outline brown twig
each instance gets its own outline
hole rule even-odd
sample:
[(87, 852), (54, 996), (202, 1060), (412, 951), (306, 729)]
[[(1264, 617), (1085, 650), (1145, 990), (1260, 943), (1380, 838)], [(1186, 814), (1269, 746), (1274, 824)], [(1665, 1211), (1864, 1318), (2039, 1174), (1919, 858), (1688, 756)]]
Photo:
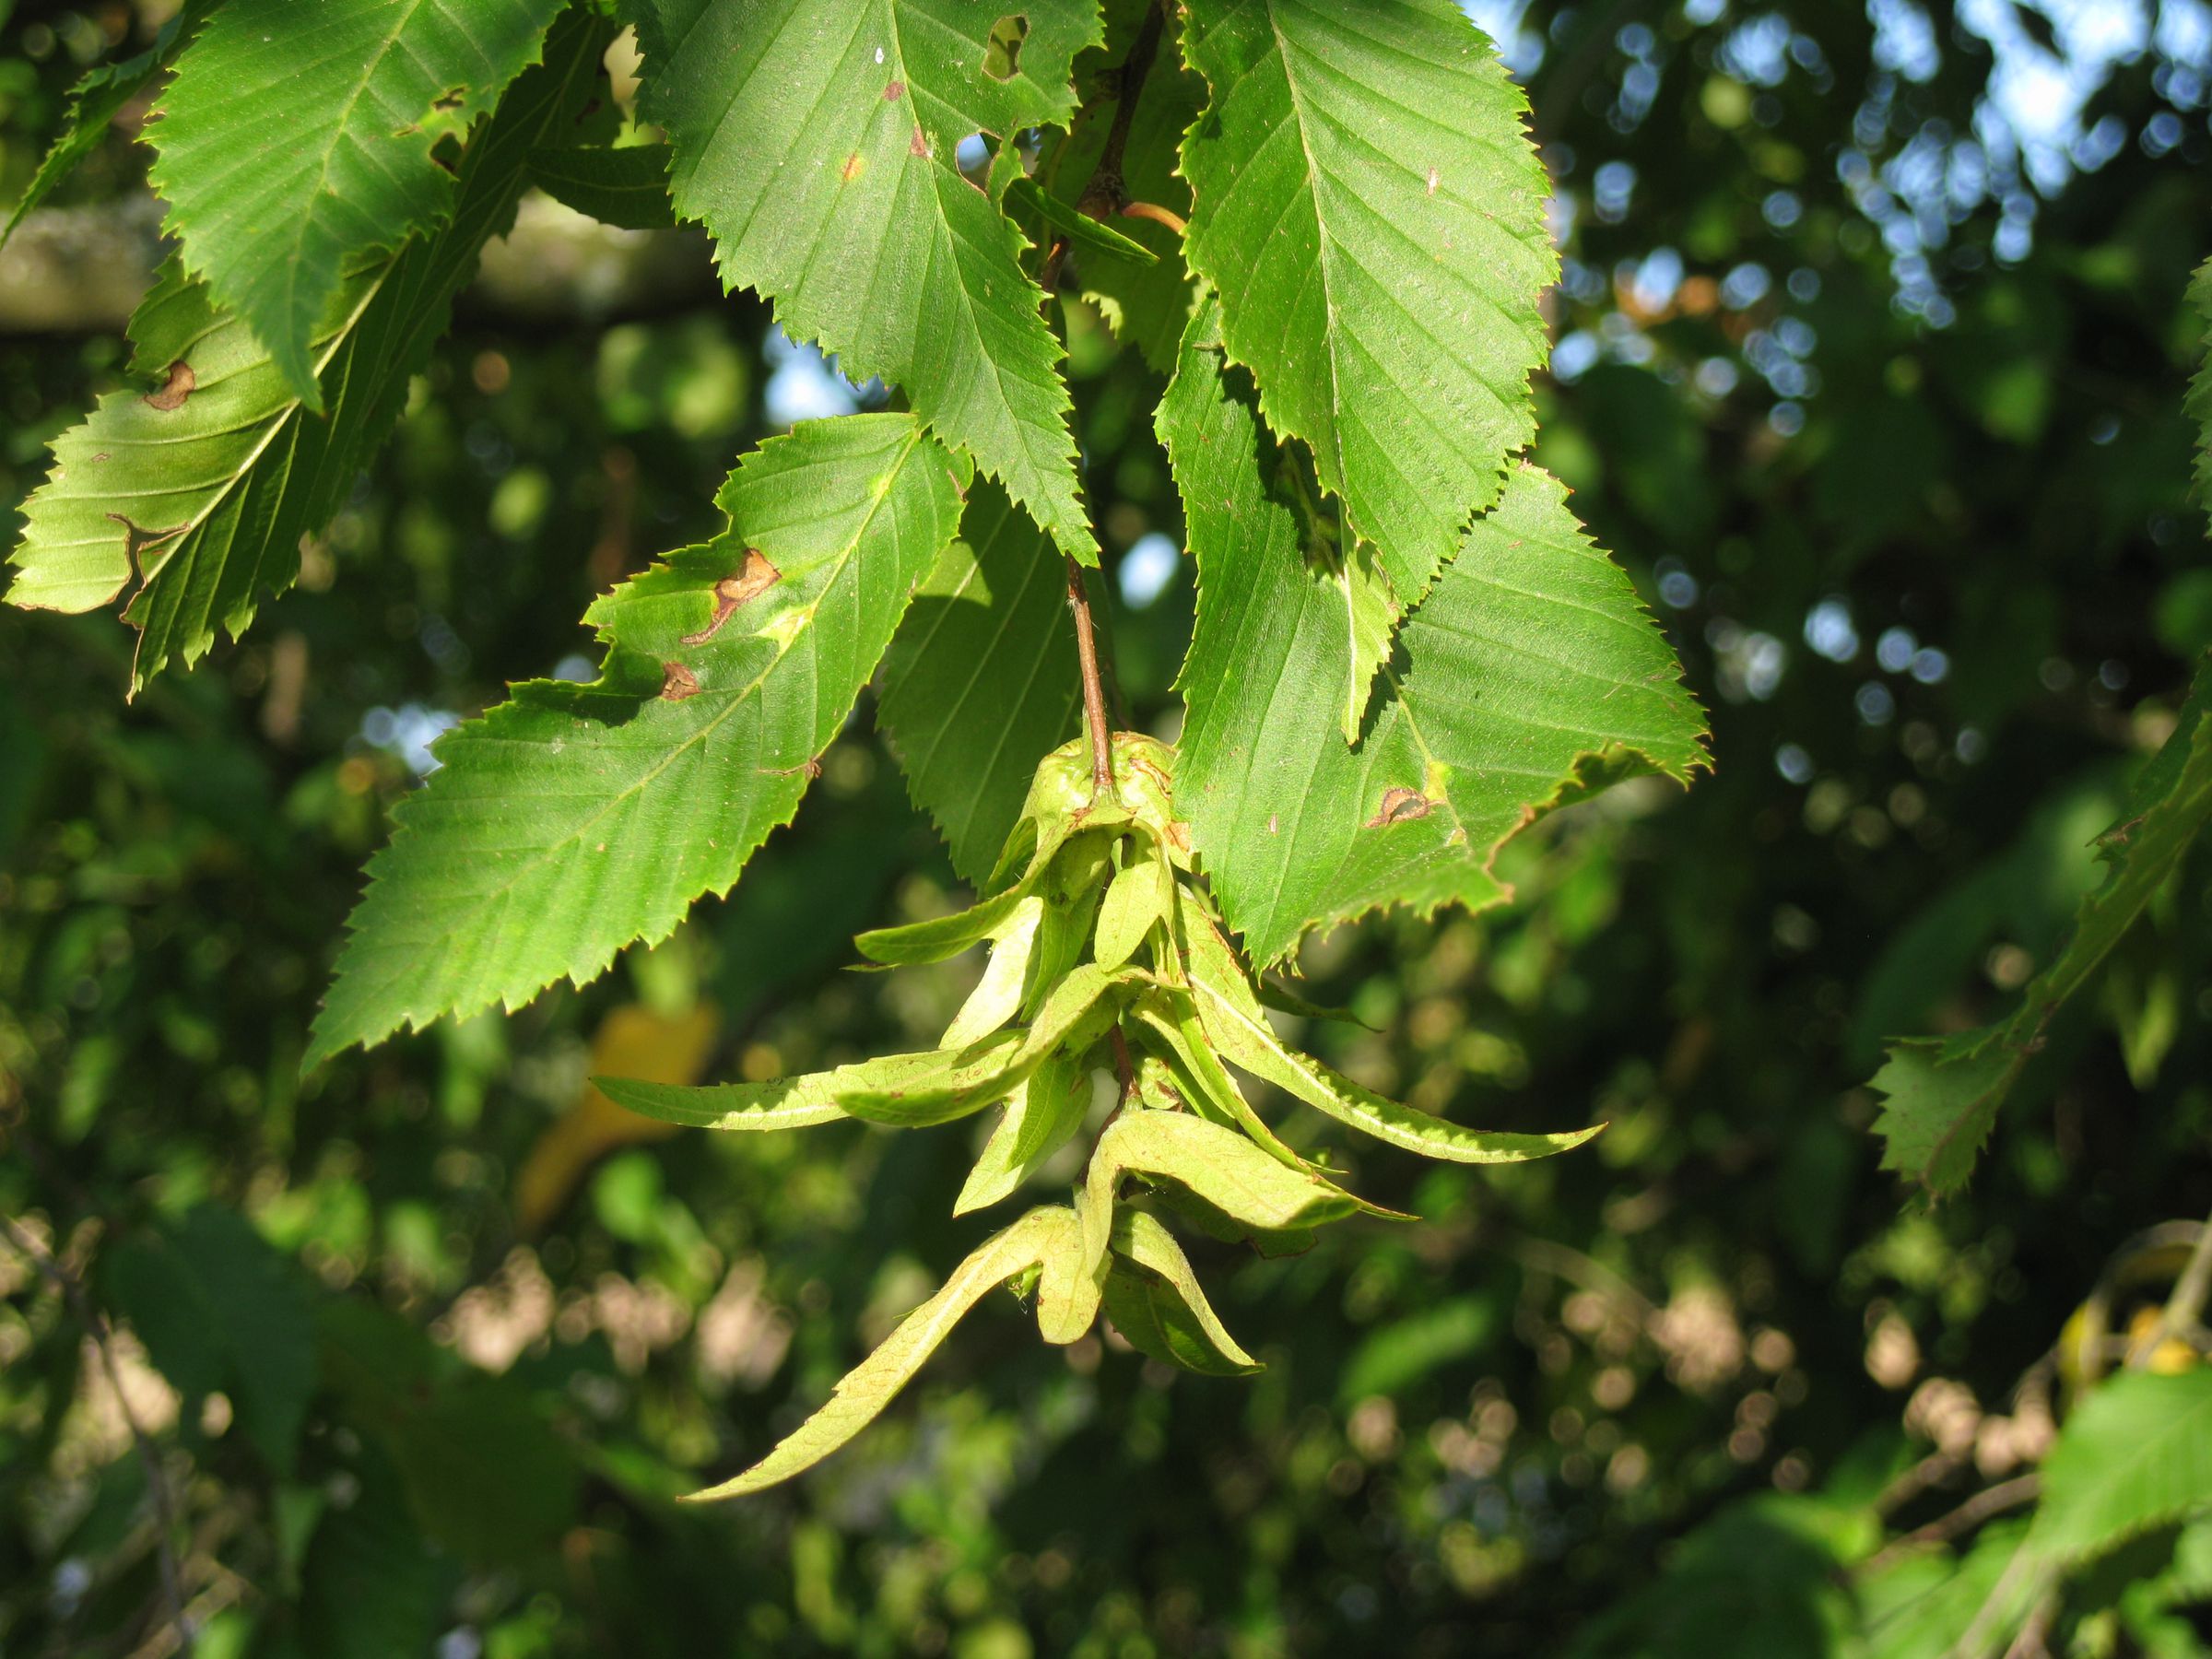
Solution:
[(1165, 226), (1180, 237), (1187, 234), (1187, 222), (1182, 217), (1161, 206), (1143, 200), (1132, 200), (1124, 203), (1119, 210), (1121, 217), (1146, 219)]
[(1071, 554), (1065, 558), (1068, 599), (1074, 617), (1091, 765), (1093, 799), (1103, 790), (1110, 797), (1114, 792), (1111, 730), (1095, 637), (1094, 623), (1082, 568)]
[(2037, 1500), (2041, 1489), (2041, 1476), (2030, 1472), (1979, 1491), (1947, 1513), (1891, 1541), (1857, 1570), (1871, 1576), (1901, 1556), (1926, 1546), (1946, 1543), (1975, 1529), (1993, 1517)]
[[(1163, 25), (1163, 7), (1158, 5), (1148, 6), (1130, 51), (1114, 76), (1113, 89), (1117, 108), (1098, 160), (1077, 201), (1077, 209), (1094, 218), (1105, 219), (1121, 212), (1127, 199), (1123, 176), (1123, 163), (1139, 97), (1157, 53)], [(1059, 274), (1069, 246), (1066, 237), (1054, 237), (1040, 269), (1040, 283), (1048, 298), (1056, 290)]]
[(78, 1280), (42, 1243), (10, 1217), (0, 1216), (0, 1227), (9, 1241), (59, 1292), (90, 1340), (142, 1466), (156, 1522), (159, 1576), (168, 1618), (177, 1635), (177, 1652), (189, 1654), (193, 1642), (172, 1539), (176, 1513), (159, 1456), (131, 1406), (112, 1347), (112, 1334), (103, 1317), (92, 1307)]
[(2212, 1218), (2199, 1227), (2192, 1250), (2154, 1328), (2130, 1355), (2127, 1363), (2134, 1369), (2146, 1368), (2167, 1340), (2175, 1336), (2194, 1343), (2199, 1334), (2207, 1296), (2212, 1294)]

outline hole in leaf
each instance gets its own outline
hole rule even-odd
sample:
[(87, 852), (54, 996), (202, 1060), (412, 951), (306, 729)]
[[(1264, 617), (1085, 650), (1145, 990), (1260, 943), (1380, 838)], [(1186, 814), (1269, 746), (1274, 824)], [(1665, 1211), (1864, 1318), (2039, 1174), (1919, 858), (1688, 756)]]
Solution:
[(1011, 79), (1018, 74), (1020, 50), (1030, 29), (1025, 14), (1009, 14), (1000, 18), (993, 27), (987, 39), (983, 62), (984, 73), (995, 79), (1003, 81)]

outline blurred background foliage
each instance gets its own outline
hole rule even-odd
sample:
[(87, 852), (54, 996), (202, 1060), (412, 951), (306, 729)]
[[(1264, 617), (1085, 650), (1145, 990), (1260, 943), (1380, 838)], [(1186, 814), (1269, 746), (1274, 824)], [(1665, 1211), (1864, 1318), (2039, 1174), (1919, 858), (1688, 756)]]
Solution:
[[(1930, 1654), (1991, 1651), (2177, 1655), (2212, 1650), (2212, 1530), (2176, 1512), (2050, 1600), (2006, 1568), (2054, 1430), (2088, 1393), (2100, 1339), (2159, 1303), (2212, 1194), (2212, 861), (2200, 847), (2036, 1060), (1967, 1196), (1931, 1209), (1877, 1170), (1866, 1079), (1885, 1036), (1992, 1018), (2060, 939), (2130, 772), (2162, 738), (2212, 624), (2212, 579), (2180, 401), (2203, 336), (2182, 295), (2212, 238), (2212, 10), (2200, 0), (1605, 0), (1568, 6), (1477, 5), (1532, 96), (1567, 260), (1539, 453), (1648, 594), (1712, 715), (1717, 774), (1686, 795), (1653, 780), (1556, 818), (1508, 851), (1517, 903), (1480, 918), (1380, 916), (1309, 947), (1310, 995), (1358, 1013), (1304, 1040), (1371, 1086), (1486, 1126), (1612, 1125), (1587, 1151), (1489, 1174), (1347, 1145), (1363, 1192), (1421, 1213), (1293, 1259), (1202, 1262), (1227, 1322), (1269, 1367), (1251, 1382), (1172, 1375), (1111, 1341), (1043, 1348), (1006, 1304), (971, 1321), (877, 1430), (794, 1488), (705, 1512), (673, 1499), (759, 1453), (989, 1228), (944, 1218), (971, 1132), (675, 1138), (595, 1096), (587, 1071), (759, 1077), (931, 1041), (977, 969), (849, 974), (853, 930), (956, 903), (951, 872), (861, 711), (802, 812), (723, 901), (594, 984), (296, 1075), (307, 1026), (368, 855), (441, 728), (524, 676), (590, 673), (582, 607), (618, 576), (710, 528), (712, 491), (740, 452), (794, 418), (866, 402), (746, 297), (721, 299), (694, 237), (602, 231), (537, 201), (488, 265), (393, 442), (246, 640), (123, 702), (129, 634), (113, 618), (0, 615), (0, 1651), (25, 1655), (175, 1653), (181, 1604), (203, 1655), (932, 1654)], [(0, 261), (0, 498), (34, 486), (47, 441), (123, 376), (119, 323), (153, 258), (135, 109)], [(1159, 380), (1079, 307), (1066, 316), (1090, 498), (1109, 556), (1118, 677), (1135, 723), (1168, 735), (1193, 596), (1171, 480), (1148, 424)], [(163, 6), (0, 4), (0, 199), (20, 191), (82, 70), (147, 38)], [(2205, 1373), (2180, 1346), (2158, 1359), (2203, 1412)]]

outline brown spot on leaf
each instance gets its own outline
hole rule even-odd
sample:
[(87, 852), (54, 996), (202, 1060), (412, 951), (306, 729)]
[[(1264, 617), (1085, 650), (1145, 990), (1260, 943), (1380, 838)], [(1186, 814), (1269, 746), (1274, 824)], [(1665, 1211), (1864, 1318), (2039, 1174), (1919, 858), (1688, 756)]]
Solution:
[(1433, 808), (1433, 803), (1417, 790), (1404, 786), (1393, 786), (1384, 793), (1378, 812), (1364, 827), (1382, 828), (1427, 817)]
[(852, 182), (859, 177), (865, 167), (863, 158), (855, 152), (849, 155), (840, 170), (841, 180), (845, 182)]
[(148, 529), (135, 523), (123, 514), (109, 512), (103, 516), (124, 526), (125, 533), (125, 549), (134, 575), (143, 580), (148, 573), (145, 569), (142, 556), (145, 551), (181, 535), (189, 526), (182, 524), (158, 530)]
[(915, 124), (910, 141), (910, 154), (921, 158), (927, 158), (931, 153), (929, 145), (925, 133), (920, 125)]
[(703, 643), (714, 637), (735, 610), (773, 585), (780, 578), (780, 571), (757, 548), (747, 548), (742, 570), (717, 582), (714, 588), (716, 609), (706, 628), (680, 638), (679, 642), (689, 646)]
[(162, 388), (144, 395), (143, 401), (149, 406), (163, 412), (173, 411), (183, 406), (189, 395), (196, 388), (196, 376), (189, 364), (182, 359), (171, 362), (168, 369)]
[(664, 686), (659, 695), (662, 700), (679, 701), (700, 694), (700, 687), (696, 675), (684, 665), (672, 661), (664, 665)]
[(893, 79), (888, 85), (883, 95), (884, 101), (895, 101), (905, 94), (907, 85), (901, 80)]
[(820, 778), (822, 769), (820, 759), (817, 757), (808, 759), (794, 767), (776, 769), (759, 769), (763, 775), (787, 776), (803, 773), (809, 781)]

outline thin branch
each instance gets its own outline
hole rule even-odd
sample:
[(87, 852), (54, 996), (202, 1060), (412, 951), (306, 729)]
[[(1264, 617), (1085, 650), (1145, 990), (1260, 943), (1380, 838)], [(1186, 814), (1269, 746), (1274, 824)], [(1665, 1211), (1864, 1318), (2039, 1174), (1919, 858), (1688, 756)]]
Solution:
[(112, 1347), (112, 1334), (103, 1317), (92, 1307), (78, 1280), (37, 1238), (10, 1217), (0, 1215), (0, 1227), (11, 1243), (58, 1290), (92, 1343), (142, 1466), (156, 1521), (159, 1574), (169, 1623), (175, 1629), (178, 1653), (190, 1653), (193, 1643), (172, 1539), (176, 1512), (159, 1453), (130, 1405)]
[(1857, 1570), (1869, 1575), (1879, 1571), (1901, 1556), (1928, 1546), (1947, 1543), (1976, 1529), (1994, 1517), (2035, 1500), (2041, 1490), (2040, 1476), (2031, 1472), (1987, 1488), (1946, 1514), (1890, 1542)]
[(2145, 1368), (2168, 1339), (2178, 1336), (2194, 1344), (2199, 1334), (2208, 1294), (2212, 1294), (2212, 1218), (2199, 1226), (2192, 1251), (2156, 1325), (2142, 1343), (2129, 1355), (2128, 1365), (2135, 1369)]
[[(1119, 214), (1127, 199), (1123, 175), (1123, 162), (1141, 90), (1157, 55), (1164, 18), (1162, 6), (1149, 6), (1129, 53), (1114, 75), (1115, 114), (1092, 172), (1077, 200), (1077, 210), (1100, 220)], [(1048, 298), (1056, 291), (1060, 270), (1070, 244), (1065, 236), (1054, 236), (1040, 270), (1040, 283)]]
[(1074, 616), (1081, 682), (1088, 738), (1094, 801), (1102, 790), (1110, 798), (1114, 793), (1111, 730), (1096, 642), (1093, 617), (1082, 568), (1071, 554), (1065, 558), (1068, 600)]
[(1119, 210), (1122, 217), (1147, 219), (1165, 226), (1180, 237), (1187, 234), (1187, 220), (1162, 206), (1141, 200), (1132, 200), (1124, 203)]

